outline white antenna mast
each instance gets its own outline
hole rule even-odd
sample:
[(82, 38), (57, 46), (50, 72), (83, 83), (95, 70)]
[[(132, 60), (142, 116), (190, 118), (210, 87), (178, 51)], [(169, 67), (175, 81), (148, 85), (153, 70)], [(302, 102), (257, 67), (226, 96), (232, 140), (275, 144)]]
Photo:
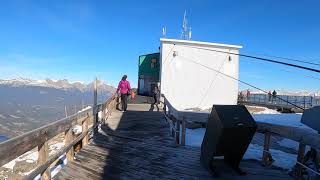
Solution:
[(186, 11), (185, 9), (184, 15), (182, 27), (181, 39), (188, 40), (192, 39), (191, 38), (191, 28), (190, 26), (188, 31), (188, 23), (186, 15)]
[(163, 37), (166, 37), (166, 26), (164, 26), (162, 30), (162, 33)]

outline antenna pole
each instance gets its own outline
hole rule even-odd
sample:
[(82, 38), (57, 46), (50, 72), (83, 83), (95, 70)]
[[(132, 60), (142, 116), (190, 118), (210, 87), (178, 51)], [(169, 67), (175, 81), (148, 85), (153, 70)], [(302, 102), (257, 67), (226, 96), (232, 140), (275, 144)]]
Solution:
[(187, 13), (185, 9), (183, 20), (182, 28), (181, 39), (187, 40), (191, 40), (191, 27), (188, 28)]
[(65, 116), (68, 117), (67, 111), (67, 107), (65, 105)]

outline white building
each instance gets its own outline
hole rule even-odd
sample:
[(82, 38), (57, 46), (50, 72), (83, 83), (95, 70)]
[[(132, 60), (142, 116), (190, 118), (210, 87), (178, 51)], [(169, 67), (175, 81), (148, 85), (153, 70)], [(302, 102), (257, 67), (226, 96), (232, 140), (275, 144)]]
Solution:
[(233, 105), (237, 104), (238, 90), (238, 83), (237, 79), (239, 78), (239, 59), (238, 55), (228, 54), (229, 52), (238, 54), (241, 46), (221, 44), (204, 42), (172, 39), (160, 39), (161, 43), (160, 57), (161, 61), (160, 63), (161, 91), (175, 108), (179, 110), (184, 110), (192, 108), (198, 108), (205, 109), (210, 108), (215, 104)]

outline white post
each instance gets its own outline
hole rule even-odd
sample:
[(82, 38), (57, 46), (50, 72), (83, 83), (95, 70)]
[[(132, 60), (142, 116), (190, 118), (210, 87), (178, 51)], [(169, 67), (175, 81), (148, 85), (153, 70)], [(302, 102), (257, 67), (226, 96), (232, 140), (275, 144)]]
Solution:
[(97, 114), (98, 116), (97, 107), (97, 77), (94, 82), (94, 95), (93, 110), (93, 121), (94, 133), (97, 133), (98, 131), (98, 121)]

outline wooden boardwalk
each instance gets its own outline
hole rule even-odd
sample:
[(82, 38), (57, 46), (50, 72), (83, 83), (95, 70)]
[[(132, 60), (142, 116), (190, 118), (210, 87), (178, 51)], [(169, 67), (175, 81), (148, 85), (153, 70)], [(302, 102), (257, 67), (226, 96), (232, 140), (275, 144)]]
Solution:
[[(200, 148), (177, 145), (174, 140), (170, 135), (169, 128), (161, 112), (149, 112), (150, 105), (146, 104), (131, 104), (128, 111), (124, 113), (118, 111), (114, 112), (108, 120), (106, 125), (101, 128), (99, 134), (95, 135), (91, 143), (83, 148), (75, 157), (76, 159), (65, 166), (53, 179), (91, 179), (95, 180), (102, 179), (214, 179), (200, 164)], [(273, 167), (262, 167), (258, 161), (242, 161), (241, 168), (247, 172), (248, 176), (238, 176), (228, 169), (221, 169), (221, 179), (290, 179), (287, 172)]]

